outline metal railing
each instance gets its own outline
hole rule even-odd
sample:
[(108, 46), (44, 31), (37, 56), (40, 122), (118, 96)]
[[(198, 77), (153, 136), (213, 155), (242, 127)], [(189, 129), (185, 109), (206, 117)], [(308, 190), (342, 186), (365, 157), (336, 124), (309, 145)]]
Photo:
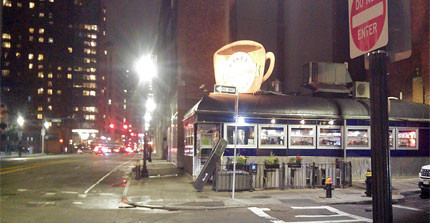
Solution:
[[(319, 188), (324, 186), (327, 177), (331, 178), (333, 182), (333, 186), (338, 188), (343, 187), (347, 187), (352, 185), (352, 179), (351, 162), (325, 163), (317, 163), (313, 163), (289, 164), (284, 163), (276, 165), (255, 164), (249, 165), (237, 165), (236, 170), (236, 191), (247, 190), (277, 189), (294, 188)], [(212, 183), (213, 189), (217, 191), (228, 191), (232, 189), (233, 170), (232, 165), (221, 164), (217, 166), (216, 170), (213, 176)]]

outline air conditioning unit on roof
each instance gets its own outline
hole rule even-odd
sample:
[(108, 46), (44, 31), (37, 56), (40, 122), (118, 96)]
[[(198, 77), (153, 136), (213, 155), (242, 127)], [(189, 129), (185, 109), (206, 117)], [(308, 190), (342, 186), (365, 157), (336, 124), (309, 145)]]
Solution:
[(353, 93), (354, 98), (370, 98), (370, 95), (369, 82), (354, 82)]

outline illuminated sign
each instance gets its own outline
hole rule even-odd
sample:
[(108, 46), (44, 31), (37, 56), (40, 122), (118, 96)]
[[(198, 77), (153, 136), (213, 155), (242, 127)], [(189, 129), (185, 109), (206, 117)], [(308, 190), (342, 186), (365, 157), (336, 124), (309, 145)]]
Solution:
[[(216, 85), (232, 86), (236, 87), (239, 93), (254, 93), (260, 90), (261, 84), (268, 79), (273, 71), (275, 59), (273, 52), (267, 52), (261, 44), (250, 40), (243, 40), (234, 42), (224, 46), (214, 53), (214, 63)], [(264, 68), (267, 58), (270, 62), (267, 72), (264, 75)]]

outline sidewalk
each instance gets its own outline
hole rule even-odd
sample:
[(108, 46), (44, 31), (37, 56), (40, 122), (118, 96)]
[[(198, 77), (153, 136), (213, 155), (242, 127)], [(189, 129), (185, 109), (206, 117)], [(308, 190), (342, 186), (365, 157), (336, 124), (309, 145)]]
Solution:
[[(11, 158), (17, 158), (19, 157), (19, 153), (14, 151), (9, 154), (4, 153), (6, 152), (0, 152), (0, 158), (1, 160)], [(29, 157), (42, 156), (47, 154), (38, 153), (35, 153), (31, 154), (22, 152), (21, 155), (21, 157)]]
[[(215, 192), (210, 185), (205, 186), (202, 192), (198, 192), (194, 189), (191, 178), (182, 174), (172, 163), (161, 160), (153, 160), (153, 163), (147, 163), (147, 167), (150, 177), (145, 179), (135, 180), (135, 174), (132, 173), (125, 190), (123, 196), (124, 207), (132, 207), (130, 206), (172, 210), (185, 210), (214, 209), (244, 207), (263, 205), (269, 205), (284, 204), (302, 202), (314, 202), (324, 204), (340, 204), (363, 203), (372, 203), (372, 198), (364, 196), (365, 186), (364, 181), (354, 181), (353, 186), (345, 189), (336, 188), (333, 192), (332, 198), (325, 198), (325, 190), (321, 189), (287, 189), (283, 190), (275, 189), (250, 192), (244, 191), (235, 193), (235, 200), (231, 199), (231, 192)], [(393, 203), (397, 203), (405, 198), (399, 193), (403, 192), (419, 191), (417, 184), (418, 178), (393, 179)]]

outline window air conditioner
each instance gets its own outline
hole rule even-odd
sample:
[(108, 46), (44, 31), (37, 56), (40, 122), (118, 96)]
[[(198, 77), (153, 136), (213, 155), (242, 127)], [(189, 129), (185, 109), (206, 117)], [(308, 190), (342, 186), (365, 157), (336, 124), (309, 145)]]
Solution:
[(369, 82), (354, 82), (354, 86), (353, 93), (354, 98), (370, 98), (370, 95)]

